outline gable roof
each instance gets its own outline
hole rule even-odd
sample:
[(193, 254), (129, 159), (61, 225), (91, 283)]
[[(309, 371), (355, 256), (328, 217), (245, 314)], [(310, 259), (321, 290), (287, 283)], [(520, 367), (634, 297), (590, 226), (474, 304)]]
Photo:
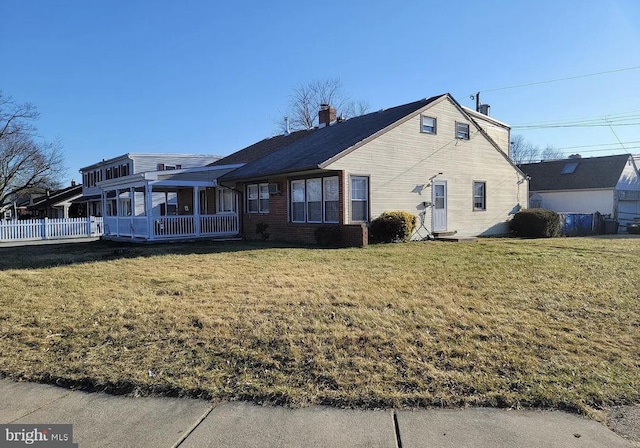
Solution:
[[(583, 189), (614, 188), (617, 184), (628, 161), (631, 156), (627, 154), (619, 155), (588, 158), (575, 158), (540, 162), (520, 165), (521, 170), (531, 178), (529, 187), (529, 191), (578, 190)], [(576, 166), (570, 165), (577, 162)]]
[[(437, 100), (449, 94), (444, 94), (356, 117), (308, 132), (291, 143), (287, 141), (287, 136), (277, 141), (283, 144), (265, 151), (266, 155), (254, 159), (236, 170), (221, 177), (222, 181), (245, 179), (252, 179), (274, 175), (323, 168), (324, 163), (382, 130)], [(222, 163), (242, 162), (240, 155), (237, 160), (232, 158), (236, 153), (218, 161)], [(251, 146), (238, 152), (246, 151), (251, 155), (255, 155), (260, 149), (254, 148), (254, 152), (248, 151)], [(260, 145), (264, 141), (252, 146)]]
[(59, 203), (70, 199), (82, 195), (82, 184), (71, 186), (57, 191), (53, 193), (49, 196), (45, 196), (38, 198), (36, 203), (35, 201), (33, 205), (26, 207), (30, 210), (37, 209), (43, 209), (49, 207), (54, 206)]

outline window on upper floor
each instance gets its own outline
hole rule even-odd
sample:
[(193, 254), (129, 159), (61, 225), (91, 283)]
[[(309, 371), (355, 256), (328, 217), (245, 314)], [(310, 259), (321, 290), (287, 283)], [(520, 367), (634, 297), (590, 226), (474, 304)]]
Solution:
[(456, 122), (456, 135), (455, 135), (457, 139), (462, 139), (469, 140), (470, 136), (469, 124), (468, 123), (464, 123)]
[(423, 133), (432, 134), (436, 134), (436, 125), (437, 123), (436, 118), (431, 117), (427, 116), (421, 116), (421, 132)]

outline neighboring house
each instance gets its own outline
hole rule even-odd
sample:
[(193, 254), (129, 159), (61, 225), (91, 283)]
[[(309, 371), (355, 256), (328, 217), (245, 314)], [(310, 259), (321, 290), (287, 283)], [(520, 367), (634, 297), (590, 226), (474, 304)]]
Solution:
[(46, 218), (57, 219), (83, 216), (81, 207), (72, 202), (82, 196), (82, 186), (72, 182), (71, 186), (63, 189), (52, 192), (47, 191), (45, 195), (39, 197), (26, 207), (27, 213), (36, 219), (41, 218)]
[(610, 156), (587, 158), (573, 158), (520, 165), (521, 170), (530, 177), (530, 206), (568, 213), (599, 213), (610, 216), (619, 222), (622, 227), (640, 215), (640, 179), (636, 163), (631, 155), (616, 155)]
[(184, 169), (165, 174), (160, 170), (98, 181), (105, 217), (105, 237), (110, 238), (130, 238), (148, 240), (221, 236), (241, 236), (248, 239), (262, 238), (256, 232), (258, 224), (267, 224), (271, 239), (296, 242), (315, 242), (314, 230), (322, 226), (339, 227), (345, 245), (366, 245), (368, 223), (384, 211), (404, 210), (417, 215), (419, 225), (413, 239), (422, 239), (433, 233), (457, 233), (462, 236), (507, 234), (509, 217), (527, 204), (528, 184), (525, 175), (508, 159), (510, 126), (461, 106), (448, 93), (438, 96), (344, 120), (337, 118), (334, 109), (325, 104), (319, 112), (319, 128), (265, 139), (202, 168)]
[(221, 158), (218, 156), (197, 154), (143, 153), (128, 153), (123, 155), (96, 163), (81, 169), (83, 190), (82, 197), (75, 202), (84, 204), (86, 215), (102, 216), (101, 189), (96, 185), (100, 182), (128, 176), (132, 174), (154, 171), (160, 171), (179, 170), (187, 168), (202, 167)]

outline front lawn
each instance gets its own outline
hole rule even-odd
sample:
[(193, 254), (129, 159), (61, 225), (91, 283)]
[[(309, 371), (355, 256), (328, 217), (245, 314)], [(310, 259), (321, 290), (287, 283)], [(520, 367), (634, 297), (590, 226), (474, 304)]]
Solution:
[(362, 249), (327, 250), (244, 243), (203, 243), (150, 246), (126, 246), (104, 243), (0, 249), (0, 375), (117, 393), (182, 395), (269, 402), (297, 406), (317, 403), (368, 408), (437, 405), (534, 406), (588, 412), (608, 405), (640, 403), (640, 239), (565, 238), (538, 240), (489, 239), (474, 244), (418, 243), (372, 246)]

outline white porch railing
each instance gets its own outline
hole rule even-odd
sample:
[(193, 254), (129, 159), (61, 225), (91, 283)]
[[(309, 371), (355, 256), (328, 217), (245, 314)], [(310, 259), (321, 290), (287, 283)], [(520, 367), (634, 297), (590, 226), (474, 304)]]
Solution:
[(239, 223), (237, 214), (221, 214), (219, 215), (210, 215), (200, 216), (200, 233), (204, 235), (234, 235), (239, 233)]
[(157, 216), (149, 217), (150, 221), (145, 217), (104, 217), (105, 236), (129, 237), (140, 238), (150, 240), (156, 240), (187, 237), (214, 236), (230, 236), (239, 234), (239, 224), (237, 214), (221, 214), (217, 215), (202, 215), (198, 217), (193, 215), (177, 216)]
[(4, 242), (17, 241), (26, 241), (70, 238), (91, 237), (101, 236), (103, 233), (103, 221), (101, 217), (89, 217), (85, 218), (48, 219), (0, 221), (0, 241)]

